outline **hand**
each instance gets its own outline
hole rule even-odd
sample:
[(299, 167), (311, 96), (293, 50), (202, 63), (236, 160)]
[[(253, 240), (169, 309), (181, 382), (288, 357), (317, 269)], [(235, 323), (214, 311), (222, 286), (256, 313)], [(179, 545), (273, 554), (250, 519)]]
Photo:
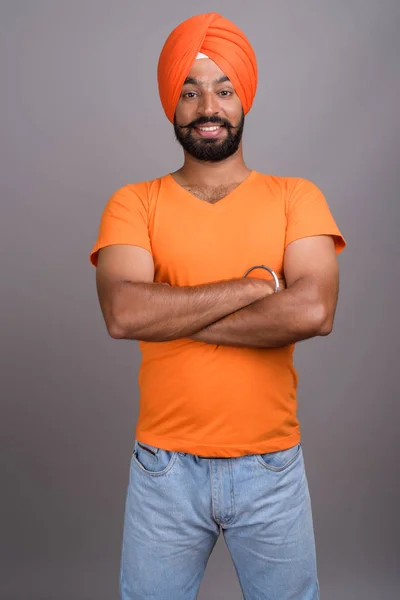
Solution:
[[(271, 293), (275, 293), (275, 280), (273, 279), (268, 279), (270, 280), (265, 280), (266, 282), (269, 286), (271, 290)], [(287, 288), (285, 279), (278, 279), (279, 283), (279, 292)]]

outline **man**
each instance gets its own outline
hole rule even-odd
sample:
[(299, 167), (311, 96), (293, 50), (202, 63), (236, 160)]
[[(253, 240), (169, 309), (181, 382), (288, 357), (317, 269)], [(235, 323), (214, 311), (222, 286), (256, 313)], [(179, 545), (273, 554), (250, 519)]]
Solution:
[[(305, 472), (296, 402), (297, 375), (292, 361), (295, 342), (331, 333), (338, 295), (338, 268), (336, 256), (346, 244), (319, 189), (307, 179), (263, 175), (245, 166), (242, 150), (243, 119), (251, 107), (257, 87), (257, 61), (248, 39), (233, 23), (213, 12), (192, 17), (178, 26), (169, 36), (159, 57), (158, 80), (161, 102), (185, 154), (182, 168), (156, 179), (124, 186), (113, 194), (103, 212), (98, 238), (89, 258), (97, 268), (97, 290), (107, 330), (113, 338), (139, 340), (143, 358), (139, 373), (140, 403), (127, 495), (122, 551), (120, 591), (122, 600), (195, 600), (211, 552), (222, 529), (246, 600), (318, 600), (319, 592), (310, 497)], [(269, 267), (280, 281), (279, 292), (270, 271), (261, 267)]]

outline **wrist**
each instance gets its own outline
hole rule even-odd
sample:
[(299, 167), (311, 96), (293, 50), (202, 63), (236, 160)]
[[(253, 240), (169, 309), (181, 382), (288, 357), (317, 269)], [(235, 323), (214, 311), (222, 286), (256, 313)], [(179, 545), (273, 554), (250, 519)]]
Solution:
[(275, 283), (273, 280), (269, 280), (253, 277), (249, 277), (247, 280), (252, 281), (252, 285), (259, 295), (260, 300), (261, 299), (274, 293), (275, 287)]
[(275, 292), (276, 285), (274, 280), (270, 280), (262, 279), (261, 281), (263, 282), (264, 286), (264, 290), (265, 296), (268, 296), (274, 294)]
[[(266, 282), (268, 286), (270, 286), (272, 282), (272, 293), (278, 292), (279, 291), (281, 287), (280, 282), (276, 273), (269, 267), (265, 265), (255, 265), (247, 270), (242, 278), (246, 278), (248, 274), (254, 270), (260, 269), (268, 271), (272, 276), (273, 277), (273, 281), (269, 280), (261, 280)], [(265, 295), (269, 295), (268, 293)]]

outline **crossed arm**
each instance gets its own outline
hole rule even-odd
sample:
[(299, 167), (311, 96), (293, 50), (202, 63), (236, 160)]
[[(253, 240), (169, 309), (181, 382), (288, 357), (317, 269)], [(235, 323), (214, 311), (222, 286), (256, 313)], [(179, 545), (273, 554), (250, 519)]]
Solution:
[(286, 250), (284, 260), (284, 268), (286, 287), (282, 292), (272, 293), (260, 300), (213, 323), (192, 336), (191, 339), (208, 343), (246, 347), (280, 347), (316, 336), (328, 335), (332, 330), (339, 289), (339, 275), (334, 242), (332, 236), (315, 236), (301, 239), (291, 243)]
[(327, 335), (332, 330), (338, 295), (338, 281), (339, 275), (334, 243), (332, 236), (314, 236), (294, 241), (286, 249), (284, 259), (284, 272), (286, 287), (275, 295), (270, 281), (253, 277), (237, 280), (230, 280), (197, 286), (177, 287), (154, 283), (154, 265), (150, 254), (142, 249), (134, 248), (140, 252), (141, 261), (136, 261), (135, 272), (132, 274), (132, 248), (113, 246), (100, 250), (97, 271), (97, 286), (101, 308), (110, 335), (115, 338), (155, 341), (168, 341), (181, 338), (187, 338), (206, 343), (257, 348), (280, 347), (319, 335)]

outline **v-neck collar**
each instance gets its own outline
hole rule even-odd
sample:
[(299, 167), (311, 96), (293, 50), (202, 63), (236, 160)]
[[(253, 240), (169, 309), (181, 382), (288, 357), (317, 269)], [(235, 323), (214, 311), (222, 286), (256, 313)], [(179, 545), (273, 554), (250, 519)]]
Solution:
[(194, 201), (195, 202), (204, 205), (210, 209), (217, 209), (219, 205), (224, 204), (230, 200), (236, 193), (240, 191), (253, 179), (257, 172), (252, 169), (245, 179), (235, 188), (225, 196), (215, 203), (211, 203), (201, 199), (196, 196), (181, 185), (175, 180), (171, 173), (169, 173), (164, 177), (171, 181), (171, 185), (178, 191)]

